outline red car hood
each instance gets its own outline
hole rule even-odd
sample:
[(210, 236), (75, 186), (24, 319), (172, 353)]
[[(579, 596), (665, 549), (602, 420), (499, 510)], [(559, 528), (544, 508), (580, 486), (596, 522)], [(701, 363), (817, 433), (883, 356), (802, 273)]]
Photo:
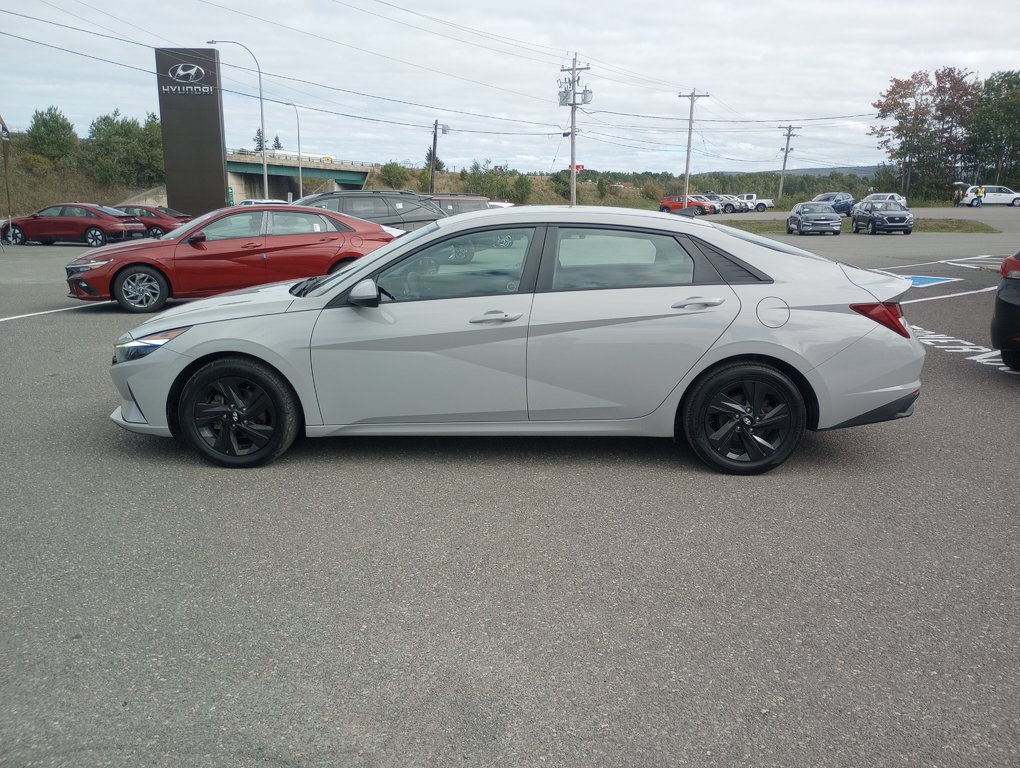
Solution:
[(179, 241), (173, 240), (136, 239), (105, 245), (95, 249), (91, 249), (75, 258), (70, 263), (81, 263), (99, 260), (119, 258), (123, 254), (129, 253), (148, 252), (152, 257), (156, 257), (157, 253), (169, 248), (172, 249)]

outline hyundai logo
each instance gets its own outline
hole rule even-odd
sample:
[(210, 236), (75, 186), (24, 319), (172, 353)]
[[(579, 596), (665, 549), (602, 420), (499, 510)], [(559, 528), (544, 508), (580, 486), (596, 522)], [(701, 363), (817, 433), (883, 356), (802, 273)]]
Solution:
[(180, 63), (171, 67), (168, 72), (169, 77), (177, 82), (192, 83), (200, 82), (205, 76), (205, 69), (193, 64)]

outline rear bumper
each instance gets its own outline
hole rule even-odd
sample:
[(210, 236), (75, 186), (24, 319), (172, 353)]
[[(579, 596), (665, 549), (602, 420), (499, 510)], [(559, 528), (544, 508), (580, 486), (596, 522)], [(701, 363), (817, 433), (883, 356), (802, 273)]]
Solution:
[(908, 417), (913, 414), (914, 404), (920, 394), (919, 388), (908, 395), (836, 425), (826, 429), (838, 429), (859, 426)]
[(997, 349), (1020, 350), (1020, 280), (1003, 278), (997, 291), (992, 317), (990, 331), (992, 346)]

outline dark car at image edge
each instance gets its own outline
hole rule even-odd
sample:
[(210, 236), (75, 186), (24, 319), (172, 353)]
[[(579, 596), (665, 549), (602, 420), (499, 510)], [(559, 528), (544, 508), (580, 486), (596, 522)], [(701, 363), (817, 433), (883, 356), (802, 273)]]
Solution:
[(991, 324), (991, 339), (993, 347), (1000, 350), (1003, 363), (1012, 370), (1020, 371), (1020, 251), (1014, 255), (1006, 258), (1001, 264), (1000, 271), (1002, 278), (997, 289)]

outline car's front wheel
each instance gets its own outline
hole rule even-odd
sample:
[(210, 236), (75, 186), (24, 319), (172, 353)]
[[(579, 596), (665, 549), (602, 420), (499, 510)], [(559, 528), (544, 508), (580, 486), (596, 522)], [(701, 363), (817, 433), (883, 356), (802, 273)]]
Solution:
[(87, 245), (91, 247), (98, 247), (104, 245), (107, 239), (105, 233), (99, 227), (90, 227), (84, 234), (84, 240)]
[(903, 231), (904, 235), (911, 235), (912, 233), (912, 229), (907, 229)]
[(754, 363), (735, 363), (716, 370), (697, 383), (683, 406), (682, 422), (685, 435), (694, 452), (707, 464), (717, 470), (733, 474), (757, 474), (776, 468), (791, 455), (801, 440), (806, 424), (806, 409), (803, 397), (790, 378), (772, 366)]
[(877, 231), (874, 221), (873, 220), (868, 223), (867, 230), (869, 235), (876, 235)]
[(859, 233), (859, 227), (856, 218), (853, 218), (851, 224), (851, 229), (852, 233), (857, 234)]
[(27, 239), (23, 229), (16, 225), (11, 225), (7, 238), (11, 245), (23, 245), (26, 243)]
[(209, 461), (220, 466), (241, 468), (261, 465), (279, 456), (289, 448), (298, 434), (300, 418), (297, 400), (287, 382), (279, 373), (260, 362), (251, 359), (230, 357), (219, 359), (204, 366), (194, 373), (185, 386), (178, 409), (178, 425), (186, 440)]
[(666, 213), (670, 213), (671, 209), (667, 206), (661, 206), (659, 209), (660, 212)]
[(132, 265), (120, 272), (113, 281), (112, 290), (113, 296), (122, 308), (130, 312), (154, 312), (160, 310), (166, 303), (169, 293), (168, 283), (164, 275), (154, 268), (144, 265)]

